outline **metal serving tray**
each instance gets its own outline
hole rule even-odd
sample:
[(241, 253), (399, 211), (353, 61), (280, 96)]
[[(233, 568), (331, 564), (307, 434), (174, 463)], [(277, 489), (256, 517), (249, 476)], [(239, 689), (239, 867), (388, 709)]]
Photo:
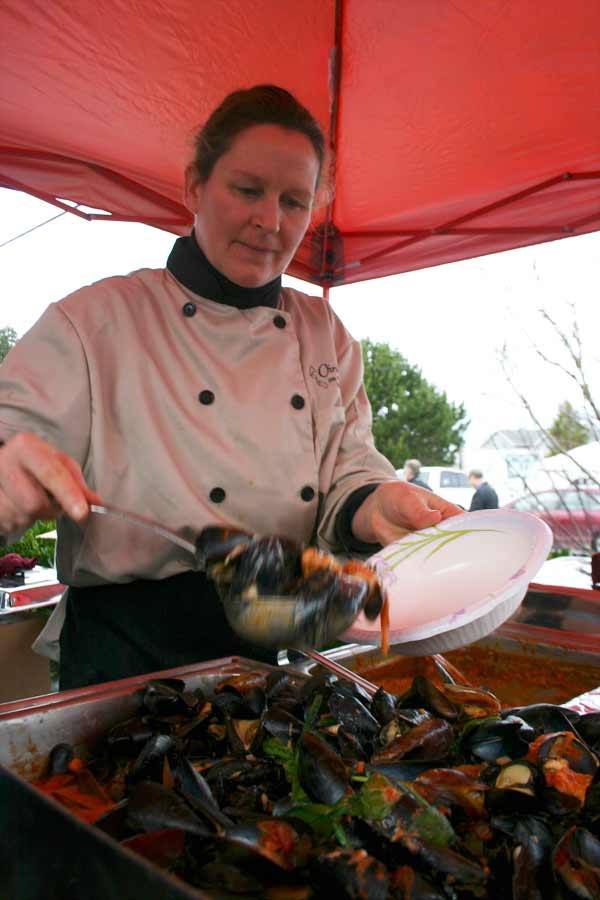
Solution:
[(135, 714), (140, 705), (140, 689), (153, 677), (175, 677), (184, 680), (188, 689), (201, 688), (210, 696), (216, 683), (225, 677), (248, 671), (271, 671), (273, 667), (241, 657), (230, 657), (62, 693), (45, 695), (0, 705), (0, 900), (116, 900), (227, 900), (228, 895), (215, 891), (200, 891), (159, 869), (94, 827), (79, 820), (55, 801), (36, 790), (27, 781), (44, 771), (49, 751), (57, 742), (91, 745), (114, 724)]
[(511, 619), (511, 622), (569, 632), (580, 632), (587, 635), (594, 634), (600, 638), (600, 589), (576, 589), (567, 587), (531, 584), (520, 608)]
[(241, 657), (228, 657), (103, 684), (0, 704), (0, 763), (27, 780), (34, 778), (43, 772), (49, 752), (56, 743), (67, 742), (75, 746), (82, 744), (90, 746), (116, 723), (134, 715), (140, 706), (140, 690), (151, 678), (168, 677), (179, 678), (185, 681), (188, 690), (201, 688), (210, 696), (215, 683), (227, 676), (249, 671), (271, 671), (273, 667)]

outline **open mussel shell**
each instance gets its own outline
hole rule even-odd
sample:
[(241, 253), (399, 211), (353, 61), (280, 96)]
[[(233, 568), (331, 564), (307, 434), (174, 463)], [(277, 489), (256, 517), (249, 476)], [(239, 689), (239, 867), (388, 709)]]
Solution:
[(557, 881), (571, 893), (567, 895), (585, 900), (597, 900), (600, 896), (600, 841), (585, 828), (572, 826), (563, 836), (556, 846), (553, 856), (553, 869)]
[(510, 716), (504, 719), (494, 718), (482, 720), (480, 724), (475, 720), (466, 727), (461, 738), (462, 749), (475, 758), (489, 763), (502, 762), (519, 759), (527, 755), (530, 743), (534, 735), (533, 729), (528, 726), (524, 721), (515, 716)]
[(545, 733), (563, 732), (570, 730), (577, 733), (578, 727), (577, 723), (580, 717), (578, 714), (556, 705), (545, 703), (541, 703), (520, 707), (515, 707), (502, 711), (501, 716), (505, 718), (511, 715), (519, 717), (530, 725), (538, 735)]
[[(244, 639), (259, 646), (273, 648), (288, 646), (309, 647), (320, 646), (336, 637), (350, 626), (368, 604), (370, 615), (377, 614), (382, 606), (372, 599), (381, 592), (372, 585), (374, 576), (367, 577), (344, 572), (333, 557), (302, 546), (282, 537), (239, 537), (224, 529), (204, 532), (199, 541), (201, 559), (205, 561), (208, 575), (214, 581), (230, 625)], [(218, 549), (220, 531), (223, 542), (222, 550)], [(227, 553), (232, 538), (236, 545)]]
[(424, 709), (433, 715), (451, 721), (457, 720), (459, 713), (459, 709), (452, 700), (443, 693), (430, 681), (421, 674), (414, 677), (410, 688), (397, 699), (397, 708)]
[(350, 690), (340, 686), (331, 693), (328, 702), (329, 710), (341, 727), (361, 740), (372, 740), (378, 733), (380, 729), (379, 723), (369, 710)]
[(401, 759), (430, 760), (439, 760), (444, 758), (449, 751), (454, 741), (454, 733), (451, 726), (446, 720), (430, 717), (418, 725), (395, 738), (384, 747), (373, 754), (371, 760), (374, 765), (396, 762)]
[(65, 743), (59, 743), (52, 748), (49, 755), (47, 771), (47, 775), (52, 775), (65, 774), (69, 769), (69, 763), (74, 759), (74, 750), (71, 744)]

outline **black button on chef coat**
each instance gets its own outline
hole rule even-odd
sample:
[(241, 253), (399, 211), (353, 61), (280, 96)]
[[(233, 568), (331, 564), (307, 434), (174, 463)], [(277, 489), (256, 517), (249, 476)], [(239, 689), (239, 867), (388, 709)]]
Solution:
[(209, 497), (212, 502), (216, 503), (220, 503), (224, 501), (226, 497), (226, 493), (224, 489), (220, 487), (214, 487), (210, 492)]
[(215, 399), (215, 396), (213, 392), (209, 390), (204, 390), (199, 393), (198, 398), (200, 403), (204, 405), (209, 405), (213, 403)]
[(191, 302), (187, 302), (183, 305), (182, 309), (184, 316), (188, 317), (192, 317), (196, 314), (197, 308), (195, 303)]
[(294, 394), (291, 399), (291, 404), (294, 408), (298, 410), (302, 409), (305, 405), (305, 401), (303, 397), (298, 394)]
[(313, 488), (309, 485), (305, 485), (301, 490), (300, 495), (303, 501), (308, 502), (312, 501), (315, 496), (315, 492)]
[(280, 315), (276, 315), (273, 320), (274, 325), (278, 328), (283, 330), (286, 326), (286, 321), (284, 317)]

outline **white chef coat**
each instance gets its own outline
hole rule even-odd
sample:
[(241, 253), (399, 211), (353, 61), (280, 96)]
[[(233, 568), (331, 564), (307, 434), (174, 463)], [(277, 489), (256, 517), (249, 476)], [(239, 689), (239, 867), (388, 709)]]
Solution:
[[(307, 542), (315, 530), (321, 547), (336, 550), (335, 519), (345, 500), (359, 486), (397, 479), (393, 467), (374, 447), (371, 431), (371, 410), (362, 383), (363, 370), (359, 343), (352, 338), (325, 301), (283, 287), (278, 310), (263, 305), (244, 310), (199, 296), (181, 284), (168, 269), (143, 269), (124, 277), (112, 277), (81, 289), (49, 307), (33, 328), (16, 345), (0, 367), (0, 441), (20, 431), (32, 431), (72, 456), (81, 466), (87, 482), (105, 501), (153, 518), (192, 541), (207, 524), (225, 524), (257, 533), (274, 533)], [(78, 586), (167, 577), (195, 567), (187, 552), (126, 524), (91, 515), (83, 528), (63, 516), (58, 523), (57, 570), (62, 583)]]

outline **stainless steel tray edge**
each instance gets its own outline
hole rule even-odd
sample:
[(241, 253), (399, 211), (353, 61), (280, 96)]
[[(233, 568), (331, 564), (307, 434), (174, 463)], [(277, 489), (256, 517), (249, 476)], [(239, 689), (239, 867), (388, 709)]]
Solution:
[(42, 774), (50, 749), (59, 742), (68, 742), (75, 746), (91, 744), (117, 722), (134, 715), (139, 708), (140, 692), (148, 681), (154, 678), (174, 677), (184, 679), (189, 690), (201, 687), (210, 695), (214, 683), (229, 675), (250, 671), (272, 671), (274, 667), (242, 657), (227, 657), (103, 684), (0, 704), (0, 763), (27, 780)]

